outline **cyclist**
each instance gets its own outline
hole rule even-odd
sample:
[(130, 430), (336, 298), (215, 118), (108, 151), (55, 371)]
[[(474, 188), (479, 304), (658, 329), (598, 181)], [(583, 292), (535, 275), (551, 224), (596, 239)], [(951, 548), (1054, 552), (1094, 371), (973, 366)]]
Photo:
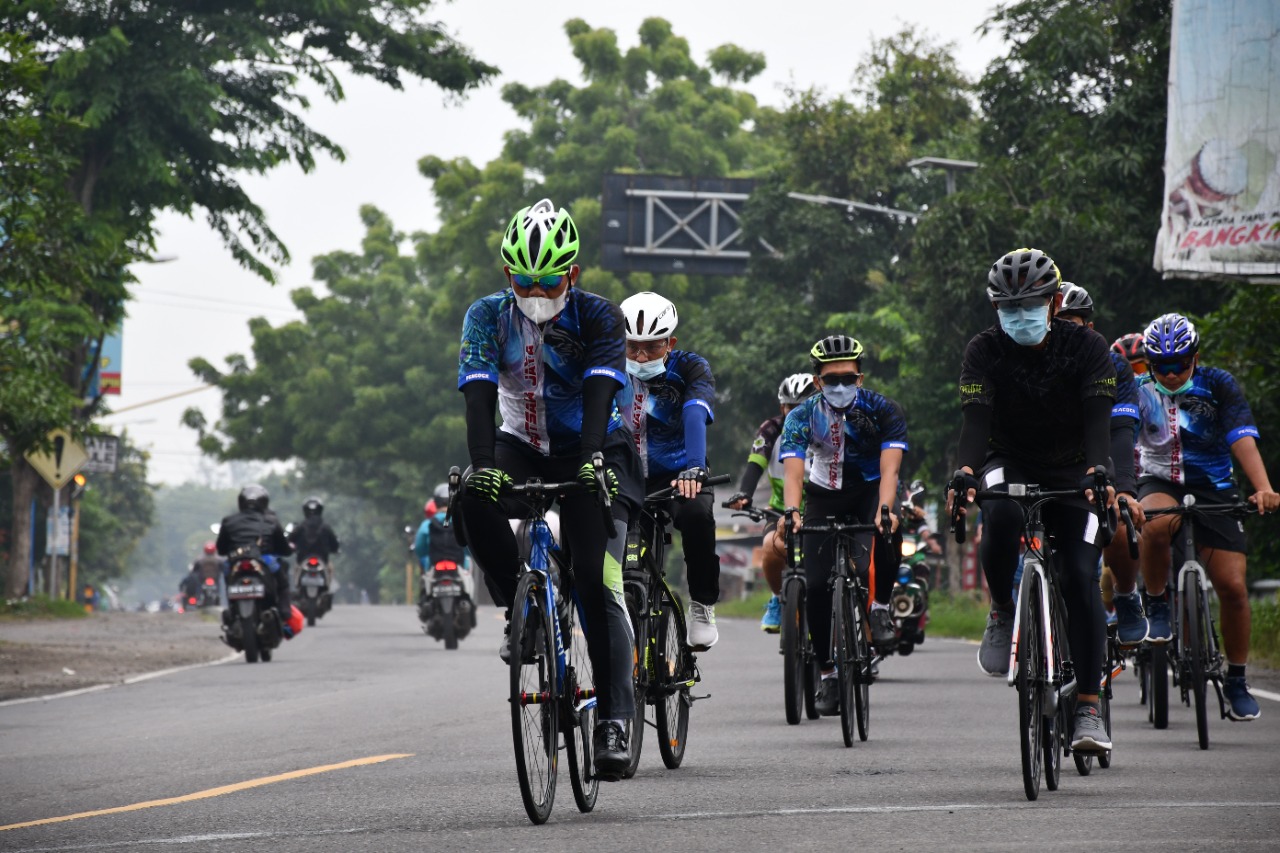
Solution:
[[(801, 402), (787, 415), (782, 432), (780, 457), (784, 465), (784, 511), (793, 531), (801, 525), (800, 501), (805, 500), (805, 514), (811, 517), (853, 516), (858, 523), (881, 525), (881, 506), (895, 507), (901, 462), (908, 445), (905, 419), (899, 404), (861, 385), (862, 344), (851, 337), (839, 333), (817, 341), (809, 352), (818, 394)], [(802, 543), (802, 557), (808, 589), (807, 612), (812, 640), (821, 658), (822, 680), (817, 695), (818, 712), (827, 716), (838, 713), (838, 688), (834, 663), (830, 658), (832, 597), (829, 585), (832, 551), (822, 547), (831, 534), (805, 534)], [(873, 599), (869, 616), (873, 645), (885, 651), (897, 645), (897, 634), (889, 607), (900, 551), (898, 519), (890, 510), (891, 525), (895, 534), (889, 540), (878, 532), (872, 537)], [(807, 484), (806, 459), (812, 457)]]
[[(1117, 637), (1121, 644), (1128, 646), (1139, 644), (1147, 638), (1148, 624), (1137, 587), (1138, 563), (1129, 554), (1125, 521), (1117, 516), (1115, 535), (1103, 551), (1102, 597), (1110, 622), (1112, 607), (1115, 614)], [(1123, 353), (1117, 353), (1114, 344), (1109, 353), (1117, 374), (1115, 403), (1112, 409), (1110, 450), (1117, 493), (1128, 496), (1130, 511), (1136, 528), (1140, 529), (1145, 520), (1137, 495), (1137, 488), (1133, 465), (1138, 412), (1137, 387), (1129, 361)], [(1092, 329), (1093, 300), (1085, 289), (1070, 282), (1062, 282), (1062, 304), (1057, 316)]]
[[(1050, 257), (1037, 249), (1018, 249), (999, 258), (989, 270), (987, 294), (1000, 322), (971, 339), (964, 355), (959, 387), (963, 418), (959, 447), (960, 469), (948, 488), (948, 510), (960, 492), (963, 507), (972, 502), (980, 471), (985, 489), (1004, 489), (1008, 483), (1036, 483), (1051, 489), (1070, 489), (1085, 484), (1091, 502), (1094, 467), (1108, 465), (1110, 425), (1117, 379), (1105, 340), (1093, 330), (1055, 316), (1061, 306), (1061, 272)], [(1109, 750), (1112, 744), (1099, 714), (1098, 697), (1106, 642), (1105, 621), (1096, 573), (1100, 552), (1100, 526), (1089, 501), (1058, 502), (1045, 508), (1043, 521), (1057, 542), (1057, 568), (1068, 616), (1068, 640), (1079, 685), (1072, 748), (1084, 752)], [(1018, 561), (1023, 522), (1022, 509), (1012, 501), (990, 501), (982, 507), (984, 529), (979, 550), (993, 605), (978, 654), (979, 667), (995, 677), (1008, 672), (1014, 609), (1012, 580)], [(1115, 498), (1108, 486), (1107, 504)]]
[[(778, 441), (786, 415), (802, 401), (816, 392), (812, 375), (808, 373), (795, 373), (783, 379), (778, 389), (779, 413), (761, 424), (754, 439), (740, 479), (738, 490), (728, 502), (731, 509), (742, 509), (751, 506), (754, 492), (762, 474), (768, 473), (771, 487), (769, 508), (781, 513), (785, 507), (783, 496), (783, 464), (779, 456), (782, 447)], [(784, 540), (776, 535), (777, 520), (771, 520), (766, 523), (762, 546), (762, 571), (772, 593), (761, 621), (761, 630), (775, 635), (780, 632), (781, 606), (779, 597), (786, 556)]]
[[(1235, 379), (1225, 369), (1198, 366), (1199, 334), (1186, 317), (1172, 312), (1156, 318), (1145, 330), (1145, 348), (1150, 371), (1139, 379), (1141, 477), (1138, 491), (1147, 510), (1177, 505), (1189, 493), (1205, 504), (1232, 503), (1240, 498), (1231, 474), (1233, 456), (1256, 491), (1248, 500), (1262, 513), (1280, 509), (1280, 497), (1272, 487), (1256, 444), (1259, 434), (1249, 407)], [(1228, 701), (1228, 716), (1237, 721), (1257, 719), (1261, 711), (1245, 680), (1252, 616), (1245, 586), (1247, 542), (1241, 521), (1227, 517), (1195, 519), (1198, 554), (1220, 600), (1222, 636), (1228, 667), (1222, 690)], [(1174, 517), (1156, 517), (1143, 530), (1141, 564), (1147, 590), (1151, 642), (1168, 642), (1172, 636), (1166, 592), (1171, 559), (1170, 538), (1179, 525)]]
[(696, 651), (707, 651), (719, 640), (714, 609), (719, 593), (720, 558), (716, 552), (713, 492), (702, 487), (708, 476), (706, 454), (706, 427), (713, 418), (715, 386), (711, 368), (704, 358), (692, 352), (675, 349), (678, 314), (674, 304), (654, 292), (640, 292), (620, 303), (626, 327), (626, 365), (629, 381), (617, 394), (617, 404), (633, 435), (645, 476), (645, 493), (675, 485), (680, 497), (673, 499), (672, 516), (674, 527), (681, 532), (690, 598), (688, 613), (688, 644)]
[(564, 544), (572, 554), (576, 588), (585, 612), (584, 627), (598, 694), (598, 723), (593, 734), (596, 773), (602, 780), (618, 780), (630, 762), (624, 726), (633, 709), (632, 673), (633, 639), (623, 596), (621, 566), (627, 520), (639, 506), (642, 475), (636, 450), (613, 399), (625, 379), (625, 331), (621, 309), (602, 297), (577, 288), (579, 235), (571, 215), (544, 199), (516, 213), (502, 236), (501, 257), (508, 288), (475, 301), (465, 316), (459, 360), (459, 387), (465, 398), (468, 449), (472, 468), (458, 502), (460, 544), (469, 545), (494, 600), (509, 610), (519, 571), (517, 542), (507, 519), (526, 512), (518, 502), (503, 498), (504, 488), (535, 476), (552, 483), (577, 479), (594, 491), (598, 484), (590, 459), (596, 451), (604, 454), (608, 492), (613, 496), (615, 538), (610, 539), (595, 494), (579, 494), (560, 500)]
[(1125, 334), (1114, 341), (1111, 346), (1111, 353), (1125, 359), (1136, 377), (1146, 373), (1148, 367), (1146, 361), (1144, 335), (1140, 332)]

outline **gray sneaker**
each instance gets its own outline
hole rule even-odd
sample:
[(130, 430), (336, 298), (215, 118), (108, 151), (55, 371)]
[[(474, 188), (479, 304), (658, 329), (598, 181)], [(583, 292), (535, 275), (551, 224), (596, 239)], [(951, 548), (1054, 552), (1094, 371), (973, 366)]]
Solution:
[(1148, 637), (1149, 624), (1143, 608), (1140, 594), (1136, 590), (1128, 595), (1116, 593), (1113, 598), (1117, 620), (1116, 624), (1117, 638), (1122, 645), (1135, 646), (1145, 641)]
[(816, 709), (821, 716), (834, 716), (839, 714), (839, 687), (838, 678), (833, 676), (828, 678), (821, 678), (816, 692), (815, 703)]
[(509, 664), (510, 660), (510, 623), (509, 620), (505, 624), (500, 646), (499, 651), (500, 658), (504, 664)]
[(1106, 752), (1112, 749), (1112, 743), (1097, 707), (1090, 705), (1080, 705), (1076, 710), (1074, 718), (1074, 732), (1072, 740), (1072, 750), (1083, 753), (1097, 753)]
[(977, 656), (979, 667), (985, 674), (995, 677), (1007, 675), (1011, 650), (1013, 623), (1014, 619), (1013, 614), (998, 610), (992, 610), (989, 616)]

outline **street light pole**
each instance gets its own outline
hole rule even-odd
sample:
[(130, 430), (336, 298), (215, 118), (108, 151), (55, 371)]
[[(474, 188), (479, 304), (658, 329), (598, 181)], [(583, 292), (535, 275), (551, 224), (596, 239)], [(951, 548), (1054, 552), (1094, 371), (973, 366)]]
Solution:
[(956, 193), (956, 173), (964, 171), (971, 171), (980, 167), (979, 162), (935, 157), (923, 157), (909, 161), (906, 166), (913, 169), (923, 167), (935, 168), (944, 170), (946, 178), (947, 196)]

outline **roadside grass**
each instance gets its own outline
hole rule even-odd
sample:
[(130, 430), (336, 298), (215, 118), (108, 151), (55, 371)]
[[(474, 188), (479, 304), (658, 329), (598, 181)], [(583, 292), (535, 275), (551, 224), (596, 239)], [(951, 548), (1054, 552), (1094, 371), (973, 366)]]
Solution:
[[(966, 593), (954, 594), (934, 591), (929, 597), (929, 622), (926, 630), (929, 636), (980, 640), (984, 629), (989, 608), (984, 597), (978, 599)], [(766, 587), (742, 599), (719, 602), (716, 606), (716, 617), (759, 619), (771, 594)]]
[(1280, 596), (1273, 596), (1268, 598), (1252, 600), (1252, 621), (1250, 651), (1250, 665), (1276, 670), (1280, 670)]
[(59, 619), (82, 618), (87, 614), (83, 604), (73, 601), (51, 599), (46, 596), (36, 596), (31, 598), (0, 600), (0, 621), (18, 621), (40, 619)]

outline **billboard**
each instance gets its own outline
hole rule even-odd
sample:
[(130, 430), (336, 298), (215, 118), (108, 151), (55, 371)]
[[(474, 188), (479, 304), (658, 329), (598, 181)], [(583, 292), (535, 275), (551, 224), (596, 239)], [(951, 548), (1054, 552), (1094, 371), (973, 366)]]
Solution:
[(1167, 277), (1241, 279), (1280, 284), (1280, 4), (1274, 0), (1175, 0), (1173, 7), (1163, 210), (1153, 266)]

